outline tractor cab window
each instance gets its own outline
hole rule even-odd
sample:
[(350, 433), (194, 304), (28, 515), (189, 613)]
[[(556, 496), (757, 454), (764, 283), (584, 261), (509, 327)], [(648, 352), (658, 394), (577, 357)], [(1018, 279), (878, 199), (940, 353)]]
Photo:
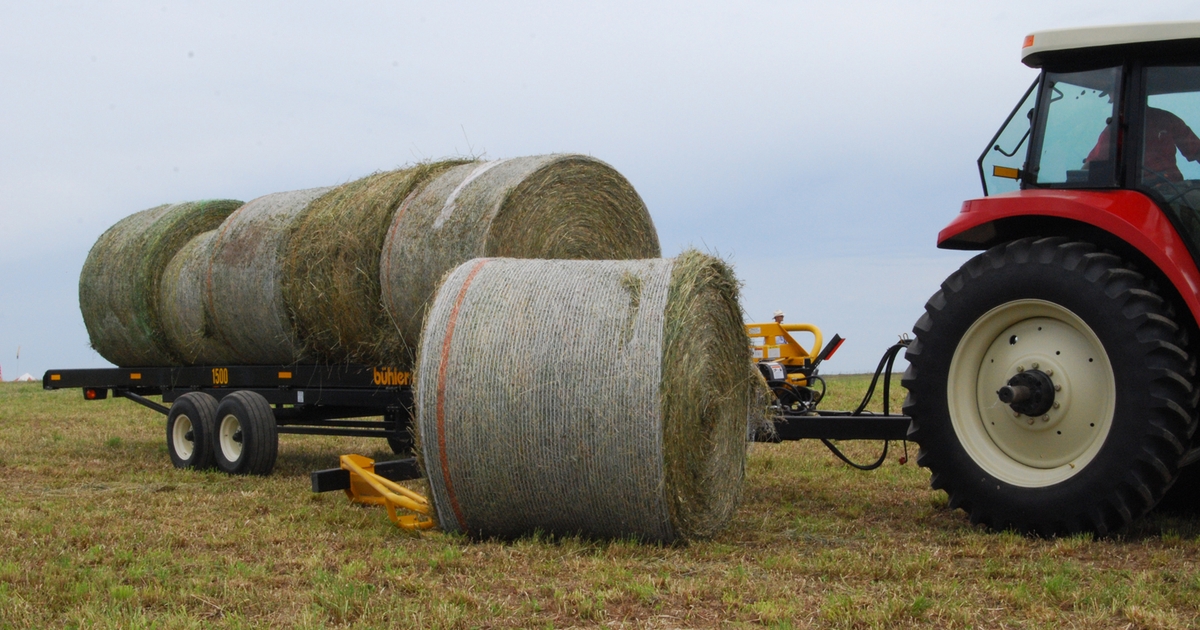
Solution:
[(1039, 105), (1039, 117), (1043, 122), (1033, 156), (1037, 160), (1031, 167), (1033, 182), (1040, 185), (1066, 184), (1072, 187), (1111, 187), (1116, 185), (1116, 145), (1114, 141), (1117, 97), (1119, 93), (1120, 67), (1066, 73), (1048, 72), (1044, 76)]
[(1036, 99), (1037, 80), (1035, 81), (980, 156), (978, 160), (985, 196), (1014, 191), (1019, 188), (1019, 175), (1026, 167), (1028, 144)]
[(1157, 200), (1170, 214), (1194, 248), (1200, 251), (1200, 162), (1200, 139), (1193, 130), (1200, 128), (1200, 66), (1159, 66), (1146, 68), (1144, 78), (1146, 101), (1142, 116), (1142, 128), (1138, 166), (1139, 188)]

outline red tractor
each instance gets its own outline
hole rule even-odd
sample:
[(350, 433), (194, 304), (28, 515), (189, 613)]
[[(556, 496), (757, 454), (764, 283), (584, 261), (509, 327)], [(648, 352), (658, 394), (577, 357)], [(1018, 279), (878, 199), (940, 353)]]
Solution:
[(1200, 465), (1200, 436), (1196, 436), (1200, 342), (1200, 141), (1193, 129), (1200, 130), (1200, 22), (1131, 25), (1037, 32), (1025, 38), (1022, 62), (1042, 72), (978, 159), (985, 197), (964, 202), (960, 213), (938, 236), (940, 248), (982, 251), (945, 280), (914, 327), (916, 338), (907, 350), (909, 438), (920, 444), (919, 464), (930, 469), (932, 487), (947, 491), (950, 506), (965, 509), (973, 523), (1042, 535), (1116, 532), (1145, 514), (1170, 492), (1172, 501), (1200, 507)]

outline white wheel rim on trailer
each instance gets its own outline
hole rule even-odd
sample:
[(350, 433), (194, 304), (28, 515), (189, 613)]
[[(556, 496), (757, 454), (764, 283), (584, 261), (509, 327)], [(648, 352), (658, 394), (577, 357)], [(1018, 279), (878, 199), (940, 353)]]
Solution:
[(181, 414), (175, 418), (172, 430), (172, 446), (177, 456), (182, 460), (186, 461), (191, 459), (194, 451), (194, 440), (190, 440), (186, 437), (187, 433), (193, 431), (193, 424), (187, 415)]
[(240, 422), (236, 416), (229, 414), (221, 419), (218, 440), (222, 454), (227, 461), (232, 462), (236, 462), (241, 455), (243, 446), (241, 442), (234, 439), (234, 435), (240, 430)]
[[(951, 363), (947, 387), (948, 404), (953, 427), (962, 446), (975, 463), (999, 480), (1019, 487), (1043, 487), (1062, 482), (1085, 468), (1096, 457), (1111, 429), (1115, 405), (1115, 380), (1111, 364), (1099, 338), (1084, 321), (1063, 306), (1041, 300), (1017, 300), (993, 308), (972, 324), (959, 343)], [(1017, 414), (1009, 405), (1000, 402), (996, 392), (1019, 370), (1037, 369), (1047, 374), (1056, 387), (1054, 408), (1036, 418)]]

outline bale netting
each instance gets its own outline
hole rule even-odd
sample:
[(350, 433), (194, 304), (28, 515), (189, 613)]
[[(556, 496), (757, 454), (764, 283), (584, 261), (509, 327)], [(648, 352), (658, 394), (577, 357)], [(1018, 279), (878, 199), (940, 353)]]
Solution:
[(206, 316), (204, 292), (209, 261), (217, 232), (213, 230), (196, 236), (175, 255), (165, 269), (160, 286), (160, 311), (163, 330), (172, 354), (185, 365), (209, 365), (228, 361), (232, 353), (217, 337), (213, 326)]
[(379, 265), (385, 238), (397, 207), (423, 184), (450, 168), (466, 162), (460, 160), (420, 164), (399, 170), (375, 174), (334, 188), (314, 201), (292, 222), (282, 262), (282, 290), (297, 335), (304, 343), (308, 353), (328, 361), (385, 365), (397, 354), (396, 335), (381, 302)]
[(477, 257), (503, 257), (549, 259), (651, 259), (661, 255), (656, 230), (644, 203), (625, 177), (601, 161), (583, 155), (546, 155), (466, 164), (452, 168), (431, 182), (398, 209), (383, 248), (380, 267), (383, 301), (405, 351), (399, 362), (408, 364), (417, 345), (426, 310), (444, 274), (465, 261)]
[(474, 536), (508, 538), (535, 532), (669, 542), (709, 537), (727, 525), (738, 502), (744, 475), (747, 417), (755, 388), (738, 299), (738, 284), (729, 267), (715, 258), (691, 250), (672, 260), (590, 261), (475, 259), (456, 268), (440, 288), (425, 325), (417, 368), (416, 421), (422, 462), (442, 529)]
[(303, 344), (296, 336), (282, 292), (282, 258), (291, 222), (317, 198), (329, 191), (331, 186), (265, 195), (247, 203), (225, 221), (217, 231), (207, 269), (204, 288), (206, 312), (212, 331), (230, 354), (218, 363), (241, 364), (287, 364), (314, 360), (303, 352)]
[(164, 332), (160, 312), (159, 289), (164, 269), (177, 252), (196, 235), (215, 228), (243, 203), (231, 200), (211, 200), (158, 206), (126, 217), (102, 234), (90, 251), (80, 274), (79, 289), (80, 308), (93, 348), (104, 358), (118, 366), (167, 366), (180, 364), (183, 360), (172, 353)]

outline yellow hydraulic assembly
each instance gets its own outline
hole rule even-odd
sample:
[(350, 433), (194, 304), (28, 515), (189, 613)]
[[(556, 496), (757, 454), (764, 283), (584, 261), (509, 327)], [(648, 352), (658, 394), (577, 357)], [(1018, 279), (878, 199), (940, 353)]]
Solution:
[[(382, 505), (386, 507), (389, 519), (399, 528), (409, 531), (416, 531), (432, 528), (436, 523), (430, 518), (431, 508), (426, 497), (374, 473), (374, 460), (360, 455), (349, 454), (340, 456), (340, 467), (350, 473), (350, 485), (345, 491), (350, 500), (357, 503), (372, 505)], [(397, 515), (397, 507), (416, 513), (415, 515)]]
[[(818, 366), (836, 352), (844, 340), (838, 335), (834, 335), (826, 346), (820, 329), (813, 325), (801, 323), (783, 323), (781, 310), (773, 322), (745, 324), (753, 360), (766, 382), (778, 400), (778, 409), (781, 414), (802, 415), (817, 415), (816, 407), (825, 394), (825, 382), (818, 374)], [(814, 337), (811, 351), (800, 344), (791, 333), (810, 333)]]
[[(750, 340), (753, 360), (777, 362), (780, 366), (799, 368), (812, 364), (815, 354), (823, 347), (823, 337), (820, 329), (813, 325), (800, 323), (783, 323), (769, 322), (745, 324), (746, 332)], [(787, 370), (786, 381), (795, 386), (808, 386), (808, 377), (804, 372)], [(807, 350), (789, 333), (794, 332), (806, 332), (812, 334), (814, 338), (811, 352)]]

